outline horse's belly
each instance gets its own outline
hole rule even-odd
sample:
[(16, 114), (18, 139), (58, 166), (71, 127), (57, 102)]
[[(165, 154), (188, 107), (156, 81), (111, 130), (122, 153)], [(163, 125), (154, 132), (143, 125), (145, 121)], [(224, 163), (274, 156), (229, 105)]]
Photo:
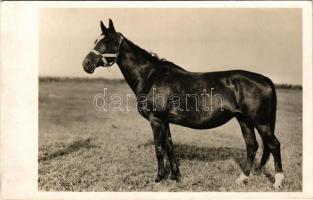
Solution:
[(226, 123), (231, 119), (233, 118), (233, 114), (229, 112), (218, 111), (213, 114), (209, 114), (209, 112), (207, 115), (199, 113), (190, 113), (186, 112), (178, 113), (174, 113), (170, 112), (169, 117), (169, 122), (175, 124), (191, 128), (198, 129), (208, 129), (217, 127), (222, 125)]

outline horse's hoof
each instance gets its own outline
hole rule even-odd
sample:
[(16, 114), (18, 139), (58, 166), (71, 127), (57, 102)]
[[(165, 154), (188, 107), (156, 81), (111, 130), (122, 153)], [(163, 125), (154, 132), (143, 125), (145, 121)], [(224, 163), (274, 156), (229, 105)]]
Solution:
[(155, 180), (156, 184), (157, 183), (161, 181), (165, 178), (165, 176), (161, 176), (159, 174)]
[(247, 176), (243, 173), (242, 172), (238, 178), (237, 178), (235, 182), (237, 182), (235, 183), (239, 185), (246, 184), (248, 181), (248, 176)]
[(176, 182), (180, 182), (181, 180), (181, 175), (179, 174), (171, 174), (170, 178), (171, 180), (175, 180)]
[(263, 168), (262, 166), (257, 166), (255, 169), (256, 174), (257, 173), (261, 173), (261, 172)]
[(276, 189), (282, 189), (283, 188), (282, 185), (283, 184), (275, 183), (274, 182), (273, 187)]
[(274, 188), (276, 189), (280, 189), (282, 188), (283, 180), (285, 179), (285, 175), (284, 177), (283, 173), (276, 173), (275, 176), (275, 183), (273, 185)]

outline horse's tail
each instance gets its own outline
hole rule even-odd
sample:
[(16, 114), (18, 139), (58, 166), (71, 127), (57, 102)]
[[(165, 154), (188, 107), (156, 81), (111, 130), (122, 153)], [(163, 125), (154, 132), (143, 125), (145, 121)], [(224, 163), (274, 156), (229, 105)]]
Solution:
[(274, 84), (270, 79), (270, 84), (272, 91), (272, 95), (271, 112), (270, 127), (272, 134), (274, 134), (276, 121), (277, 104), (277, 96), (276, 89)]

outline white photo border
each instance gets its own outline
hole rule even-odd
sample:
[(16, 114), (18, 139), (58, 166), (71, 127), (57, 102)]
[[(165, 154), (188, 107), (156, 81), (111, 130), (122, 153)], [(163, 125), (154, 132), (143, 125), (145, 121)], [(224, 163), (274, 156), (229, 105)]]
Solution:
[[(86, 2), (10, 2), (1, 2), (1, 110), (1, 141), (1, 158), (0, 162), (1, 182), (1, 198), (6, 199), (131, 199), (204, 199), (221, 198), (244, 199), (258, 198), (267, 199), (301, 199), (313, 198), (313, 146), (312, 123), (312, 2), (308, 1), (237, 1), (193, 2), (189, 1), (159, 2), (155, 1), (145, 2), (140, 1), (136, 2)], [(261, 192), (238, 193), (232, 192), (177, 192), (173, 193), (165, 192), (76, 192), (38, 192), (38, 185), (38, 59), (38, 32), (39, 10), (43, 8), (159, 8), (302, 8), (303, 21), (303, 128), (303, 192), (275, 192), (271, 193)]]

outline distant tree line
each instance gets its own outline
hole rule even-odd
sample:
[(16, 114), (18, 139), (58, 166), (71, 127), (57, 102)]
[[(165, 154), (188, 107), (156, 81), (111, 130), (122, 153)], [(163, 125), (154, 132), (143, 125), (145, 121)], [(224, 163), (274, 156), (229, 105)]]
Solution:
[(126, 83), (124, 79), (110, 79), (98, 77), (91, 77), (93, 78), (85, 77), (57, 77), (49, 76), (45, 76), (43, 77), (39, 77), (39, 82), (95, 82), (112, 83), (120, 83), (118, 84)]
[[(90, 77), (58, 77), (46, 76), (44, 77), (39, 77), (39, 82), (61, 82), (59, 81), (68, 82), (95, 82), (112, 83), (116, 83), (121, 84), (126, 83), (124, 79), (110, 79), (98, 77), (88, 78)], [(302, 90), (302, 85), (289, 84), (285, 83), (278, 83), (280, 84), (275, 84), (275, 87), (278, 89), (285, 89)]]
[(302, 85), (288, 84), (284, 83), (280, 84), (282, 83), (278, 84), (275, 84), (275, 87), (278, 89), (291, 89), (298, 90), (302, 90)]

